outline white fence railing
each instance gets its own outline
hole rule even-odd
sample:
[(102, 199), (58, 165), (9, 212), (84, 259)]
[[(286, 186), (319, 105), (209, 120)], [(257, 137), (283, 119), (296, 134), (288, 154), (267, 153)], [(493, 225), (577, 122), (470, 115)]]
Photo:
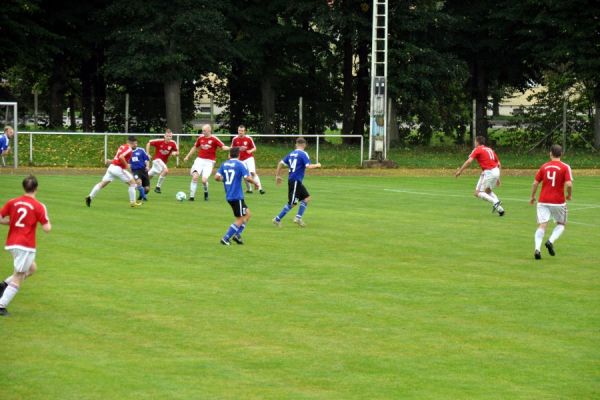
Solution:
[[(159, 133), (112, 133), (80, 132), (57, 132), (35, 131), (20, 131), (18, 135), (29, 135), (29, 162), (31, 165), (34, 161), (33, 147), (33, 140), (34, 136), (41, 135), (98, 136), (104, 137), (104, 159), (112, 158), (115, 149), (108, 149), (108, 136), (121, 136), (125, 137), (132, 135), (139, 137), (149, 136), (150, 137), (157, 137), (162, 135)], [(287, 139), (301, 136), (305, 138), (316, 138), (315, 162), (319, 162), (319, 149), (321, 139), (328, 138), (357, 138), (356, 135), (314, 135), (309, 134), (305, 135), (286, 135), (264, 134), (252, 134), (251, 138), (272, 138)], [(180, 147), (180, 138), (185, 137), (197, 138), (199, 134), (173, 134), (179, 149)], [(360, 166), (362, 166), (364, 159), (364, 138), (360, 135)], [(214, 136), (223, 137), (233, 137), (237, 135), (233, 134), (219, 134)], [(18, 164), (18, 156), (15, 151), (15, 168)], [(176, 158), (176, 165), (179, 166), (180, 162), (179, 155)]]

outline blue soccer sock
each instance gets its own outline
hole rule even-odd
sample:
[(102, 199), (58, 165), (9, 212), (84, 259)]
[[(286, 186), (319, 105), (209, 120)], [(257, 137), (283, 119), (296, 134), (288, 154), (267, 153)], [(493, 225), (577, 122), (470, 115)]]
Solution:
[(231, 224), (224, 237), (223, 238), (224, 240), (229, 241), (230, 238), (237, 233), (239, 229), (237, 225), (233, 224)]
[(289, 204), (286, 204), (283, 208), (279, 214), (276, 218), (279, 222), (292, 208)]
[(307, 206), (307, 204), (305, 201), (301, 201), (299, 207), (298, 214), (297, 212), (296, 218), (301, 219), (303, 215), (306, 210)]
[(141, 200), (142, 199), (146, 199), (146, 195), (145, 190), (142, 186), (138, 186), (137, 189), (140, 195)]
[(246, 226), (245, 222), (244, 224), (243, 222), (242, 225), (238, 227), (237, 235), (238, 237), (241, 236), (241, 235), (244, 230)]

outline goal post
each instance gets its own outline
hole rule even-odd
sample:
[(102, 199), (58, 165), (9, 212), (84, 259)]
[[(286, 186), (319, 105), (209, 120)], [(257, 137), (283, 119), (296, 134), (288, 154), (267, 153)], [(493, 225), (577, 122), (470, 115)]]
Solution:
[[(12, 107), (12, 127), (14, 131), (12, 152), (14, 161), (14, 168), (18, 167), (18, 112), (18, 107), (17, 102), (0, 102), (0, 108), (5, 108), (4, 126), (9, 123), (8, 116), (8, 112)], [(5, 167), (6, 160), (2, 156), (2, 163)]]

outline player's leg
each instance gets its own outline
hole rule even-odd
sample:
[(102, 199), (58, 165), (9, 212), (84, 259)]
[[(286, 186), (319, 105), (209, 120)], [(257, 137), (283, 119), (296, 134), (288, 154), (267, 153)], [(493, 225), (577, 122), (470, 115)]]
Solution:
[(494, 200), (486, 191), (487, 187), (486, 178), (486, 171), (485, 171), (481, 173), (481, 174), (476, 186), (475, 191), (474, 193), (475, 197), (481, 198), (482, 200), (487, 201), (493, 204), (494, 204)]
[(243, 222), (243, 200), (232, 200), (228, 202), (232, 209), (233, 213), (236, 218), (235, 222), (231, 224), (225, 234), (221, 240), (221, 244), (226, 245), (230, 245), (230, 239), (238, 234), (239, 228)]
[(131, 207), (136, 207), (142, 204), (136, 201), (136, 190), (137, 184), (133, 176), (130, 172), (119, 167), (120, 170), (118, 176), (121, 181), (128, 186), (128, 191), (129, 199)]
[(233, 236), (233, 239), (237, 244), (242, 245), (243, 243), (241, 236), (244, 231), (249, 220), (251, 216), (250, 210), (247, 207), (244, 200), (242, 200), (242, 215), (235, 224), (239, 223), (239, 226), (237, 234)]
[(89, 194), (85, 199), (85, 202), (88, 207), (90, 207), (92, 201), (97, 195), (100, 191), (102, 189), (108, 185), (114, 178), (110, 172), (110, 166), (109, 168), (105, 174), (101, 181), (94, 186)]
[(160, 189), (165, 179), (165, 178), (169, 171), (165, 164), (165, 166), (163, 170), (160, 174), (158, 179), (156, 187), (159, 189)]
[(14, 298), (18, 292), (22, 283), (33, 264), (34, 272), (35, 270), (35, 266), (34, 262), (35, 258), (35, 252), (32, 252), (20, 249), (11, 249), (10, 252), (13, 256), (14, 262), (14, 274), (0, 298), (0, 315), (8, 315), (6, 308)]
[(293, 181), (288, 180), (288, 201), (277, 216), (275, 216), (272, 222), (276, 225), (280, 227), (281, 225), (281, 221), (285, 216), (294, 206), (298, 200), (296, 196), (298, 186), (299, 182)]
[(300, 199), (298, 211), (294, 219), (294, 223), (298, 224), (301, 228), (302, 227), (306, 226), (302, 218), (305, 212), (307, 207), (310, 200), (310, 195), (307, 190), (302, 183), (299, 183), (299, 186), (297, 190), (297, 197)]
[(189, 201), (194, 201), (195, 197), (195, 192), (196, 194), (198, 184), (199, 176), (199, 172), (195, 171), (192, 172), (192, 177), (190, 185), (190, 194)]
[(204, 194), (204, 200), (207, 201), (208, 199), (208, 193), (209, 184), (208, 182), (213, 170), (213, 163), (208, 161), (206, 161), (202, 169), (202, 175), (201, 177)]
[(166, 175), (166, 172), (165, 172), (167, 168), (165, 163), (161, 160), (159, 159), (155, 159), (157, 160), (153, 160), (153, 165), (152, 169), (157, 172), (154, 173), (159, 175), (156, 187), (155, 187), (154, 191), (159, 194), (162, 193), (161, 190), (161, 186), (164, 180), (164, 175)]
[(554, 244), (557, 239), (562, 235), (564, 231), (566, 226), (567, 216), (567, 210), (566, 206), (556, 206), (551, 208), (551, 214), (553, 218), (557, 224), (553, 230), (548, 240), (545, 244), (545, 246), (551, 256), (555, 256)]
[(551, 215), (550, 211), (547, 206), (538, 204), (536, 209), (537, 217), (538, 227), (534, 235), (535, 251), (534, 255), (536, 260), (541, 258), (540, 252), (546, 228)]

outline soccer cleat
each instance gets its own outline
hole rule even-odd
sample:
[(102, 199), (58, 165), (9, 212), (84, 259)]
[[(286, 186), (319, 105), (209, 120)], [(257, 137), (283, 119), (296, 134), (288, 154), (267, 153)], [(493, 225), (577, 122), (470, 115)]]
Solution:
[(6, 308), (0, 308), (0, 316), (8, 316), (10, 315)]
[(226, 241), (223, 237), (220, 241), (221, 244), (226, 246), (230, 246), (231, 244), (227, 239)]
[(158, 194), (159, 194), (163, 193), (161, 192), (161, 188), (159, 187), (155, 187), (154, 192)]
[(262, 196), (263, 195), (266, 193), (265, 190), (261, 189), (260, 188), (259, 192)]
[(85, 203), (87, 207), (90, 207), (91, 206), (92, 198), (89, 196), (88, 195), (85, 199)]
[(191, 201), (195, 201), (195, 198), (193, 197), (189, 197), (189, 199), (187, 200)]
[(541, 259), (541, 255), (540, 251), (536, 250), (535, 249), (534, 257), (536, 260), (540, 260)]
[(501, 201), (499, 201), (494, 204), (492, 209), (492, 213), (495, 213), (498, 209), (501, 204)]
[(249, 194), (253, 194), (253, 191), (251, 190), (246, 190), (246, 193)]
[(244, 243), (242, 239), (239, 235), (234, 235), (232, 238), (233, 241), (239, 245), (243, 245)]
[(502, 217), (505, 213), (505, 211), (503, 210), (498, 212), (500, 217)]
[(144, 203), (138, 202), (137, 201), (135, 202), (130, 203), (130, 205), (132, 208), (136, 208), (141, 206)]
[(208, 192), (204, 192), (204, 200), (207, 201), (208, 201)]
[(548, 240), (547, 242), (546, 240), (545, 247), (546, 247), (548, 251), (551, 256), (555, 256), (555, 251), (552, 243)]
[(297, 224), (300, 227), (305, 227), (306, 225), (302, 219), (300, 218), (295, 217), (293, 220), (293, 222)]
[(0, 281), (0, 297), (2, 297), (2, 296), (4, 292), (4, 291), (8, 285), (6, 282), (2, 281), (1, 283)]
[(276, 216), (274, 219), (273, 217), (272, 223), (278, 227), (281, 228), (282, 224), (280, 220), (276, 219), (278, 218)]

